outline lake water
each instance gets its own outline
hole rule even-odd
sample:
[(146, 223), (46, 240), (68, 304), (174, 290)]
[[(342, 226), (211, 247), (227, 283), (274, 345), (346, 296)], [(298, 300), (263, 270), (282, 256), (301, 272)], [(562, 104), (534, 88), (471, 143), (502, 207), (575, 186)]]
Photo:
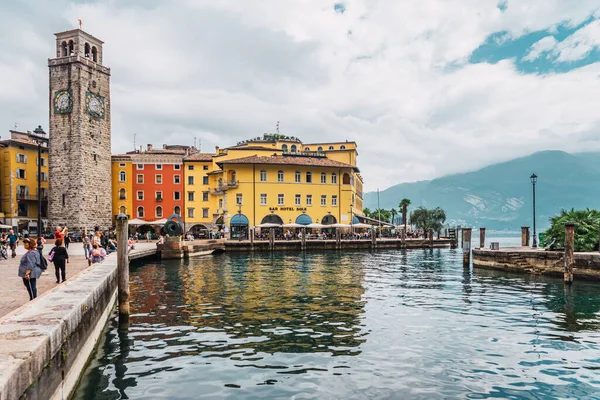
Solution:
[(578, 281), (566, 288), (561, 280), (477, 269), (463, 269), (460, 250), (431, 249), (308, 253), (240, 254), (231, 253), (179, 262), (173, 261), (133, 266), (131, 277), (133, 315), (129, 329), (120, 331), (115, 317), (109, 322), (98, 349), (75, 395), (75, 399), (186, 399), (209, 398), (253, 399), (290, 398), (344, 399), (355, 398), (442, 399), (453, 398), (600, 399), (600, 284)]

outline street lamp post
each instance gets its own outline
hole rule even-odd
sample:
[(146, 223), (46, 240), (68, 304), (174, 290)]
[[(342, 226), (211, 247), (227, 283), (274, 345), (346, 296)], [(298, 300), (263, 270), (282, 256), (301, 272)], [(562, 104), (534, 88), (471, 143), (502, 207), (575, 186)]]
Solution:
[(536, 225), (536, 188), (537, 176), (534, 172), (530, 177), (531, 183), (532, 183), (533, 195), (533, 235), (532, 246), (533, 248), (537, 248), (538, 242), (537, 244)]
[(42, 196), (41, 187), (42, 177), (41, 172), (42, 160), (41, 156), (42, 152), (42, 143), (48, 143), (48, 139), (44, 136), (46, 135), (40, 124), (33, 132), (35, 134), (38, 148), (37, 165), (37, 183), (38, 209), (37, 226), (38, 246), (43, 248), (42, 241), (40, 240), (42, 233)]

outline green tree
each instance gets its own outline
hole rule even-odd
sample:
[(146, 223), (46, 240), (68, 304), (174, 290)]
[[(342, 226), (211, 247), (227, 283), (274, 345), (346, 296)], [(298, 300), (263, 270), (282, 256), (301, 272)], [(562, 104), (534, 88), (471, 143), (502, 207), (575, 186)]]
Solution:
[(395, 224), (395, 218), (397, 214), (397, 212), (393, 207), (390, 211), (391, 217), (391, 222), (394, 226)]
[(390, 210), (382, 209), (377, 209), (372, 212), (371, 217), (372, 218), (382, 221), (389, 221), (391, 217), (391, 213)]
[(371, 217), (371, 210), (368, 208), (364, 208), (363, 211), (364, 216), (369, 217)]
[(402, 211), (402, 224), (404, 225), (404, 229), (406, 230), (407, 220), (407, 211), (408, 207), (411, 203), (410, 199), (404, 198), (400, 201), (399, 205), (399, 209), (400, 207)]
[(563, 209), (559, 215), (550, 218), (551, 226), (544, 234), (542, 246), (546, 247), (553, 244), (553, 247), (564, 248), (565, 236), (565, 223), (570, 222), (575, 223), (574, 247), (575, 251), (591, 251), (598, 250), (600, 223), (600, 211), (596, 210), (590, 210), (589, 208), (584, 210), (573, 210), (567, 211)]
[(443, 227), (443, 225), (446, 220), (446, 216), (444, 210), (440, 208), (430, 209), (430, 210), (423, 207), (418, 207), (417, 209), (411, 212), (410, 217), (411, 223), (415, 225), (419, 229), (421, 229), (428, 233), (431, 230), (439, 234), (439, 233)]

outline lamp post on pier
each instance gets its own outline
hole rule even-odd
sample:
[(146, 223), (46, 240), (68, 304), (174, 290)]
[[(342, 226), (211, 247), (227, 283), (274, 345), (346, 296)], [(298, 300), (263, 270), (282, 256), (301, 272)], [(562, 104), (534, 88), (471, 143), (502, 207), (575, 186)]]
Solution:
[(538, 245), (537, 241), (536, 228), (536, 188), (537, 176), (534, 172), (530, 177), (531, 183), (532, 183), (533, 195), (533, 234), (532, 247), (536, 249)]
[(33, 132), (35, 135), (35, 140), (37, 143), (38, 148), (37, 163), (37, 193), (38, 209), (37, 226), (38, 248), (43, 247), (41, 238), (42, 232), (42, 192), (41, 187), (42, 177), (41, 173), (42, 159), (41, 157), (42, 153), (42, 144), (46, 143), (46, 148), (49, 141), (44, 130), (42, 128), (40, 124)]

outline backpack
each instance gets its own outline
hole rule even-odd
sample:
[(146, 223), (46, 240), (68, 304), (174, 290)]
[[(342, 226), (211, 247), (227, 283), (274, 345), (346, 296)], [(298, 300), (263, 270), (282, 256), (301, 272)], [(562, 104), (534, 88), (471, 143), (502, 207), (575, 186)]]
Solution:
[(55, 253), (56, 247), (51, 250), (49, 255), (48, 256), (47, 261), (49, 262), (53, 262), (53, 260)]
[(47, 270), (48, 266), (48, 262), (47, 261), (43, 256), (40, 250), (39, 254), (40, 258), (40, 267), (42, 270), (43, 271)]

